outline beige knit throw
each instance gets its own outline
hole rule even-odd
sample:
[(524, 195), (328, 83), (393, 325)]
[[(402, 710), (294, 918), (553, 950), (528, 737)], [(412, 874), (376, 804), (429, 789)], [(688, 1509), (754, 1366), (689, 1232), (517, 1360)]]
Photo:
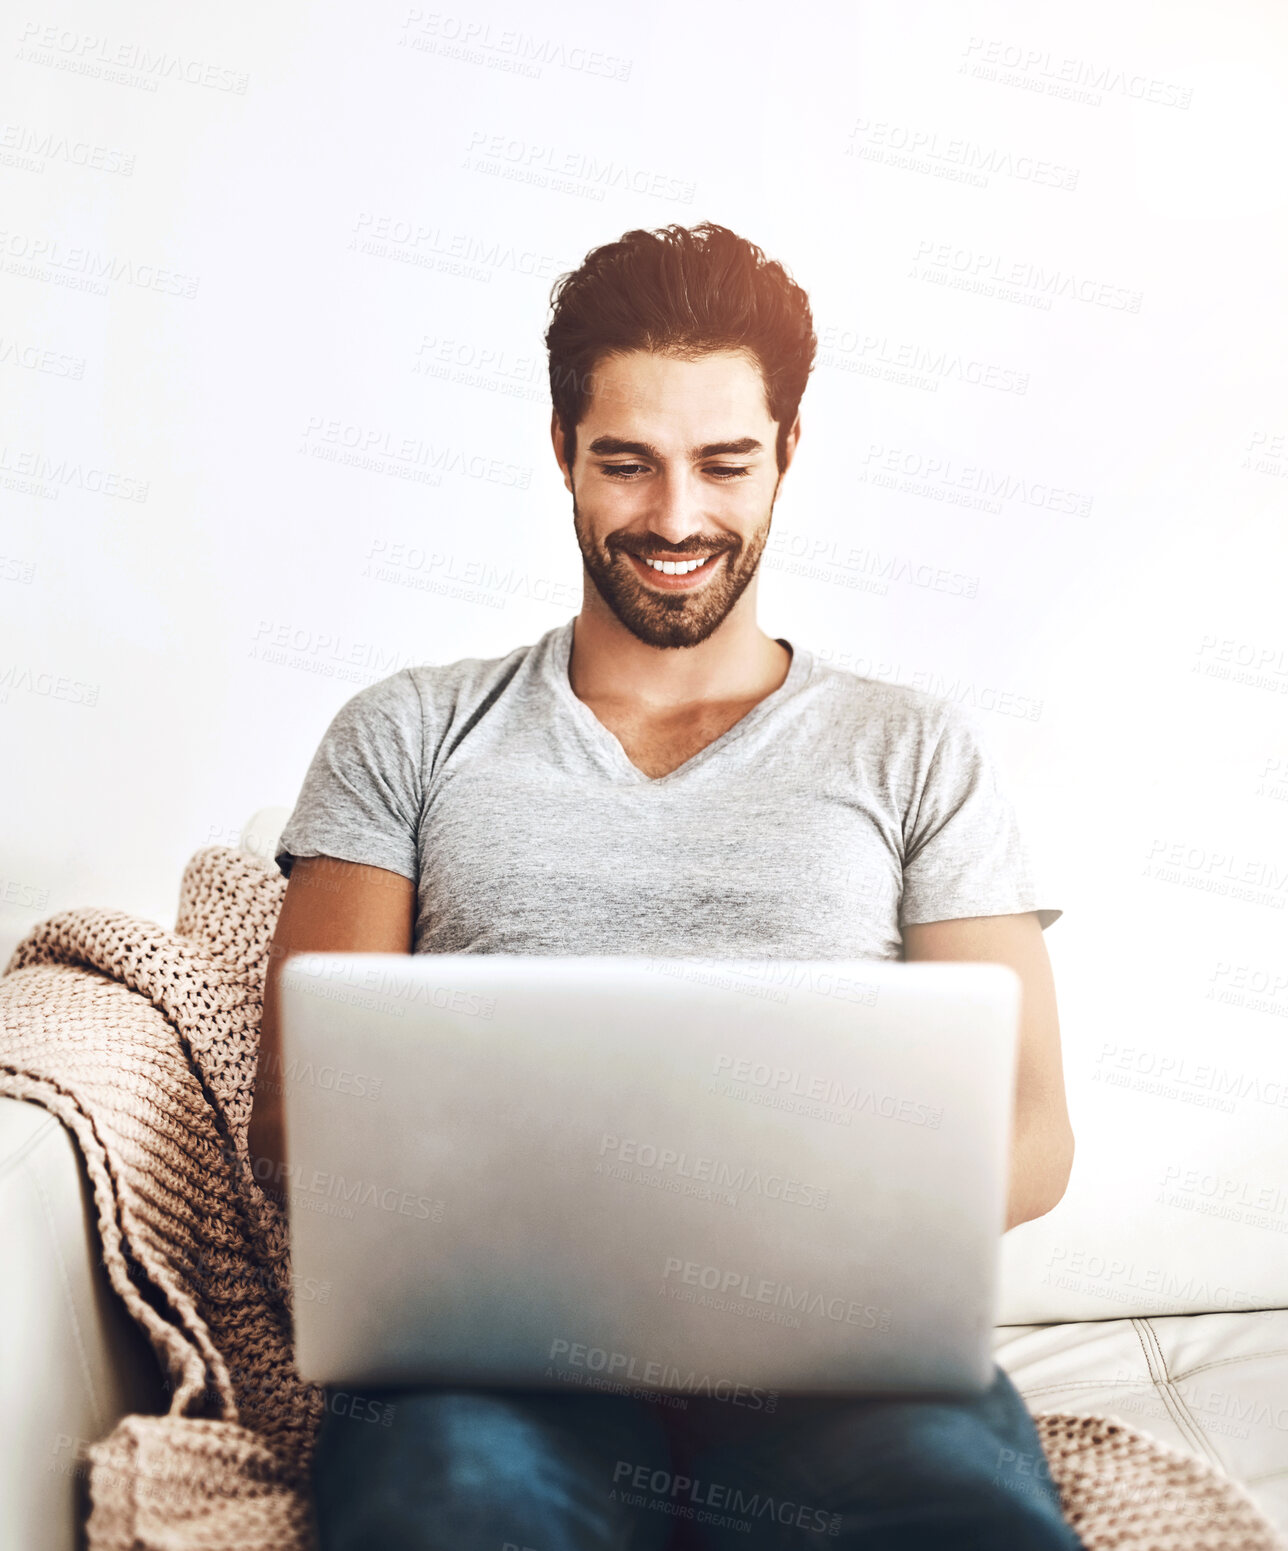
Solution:
[[(286, 1218), (252, 1181), (246, 1149), (267, 952), (286, 886), (277, 870), (225, 846), (199, 849), (185, 869), (174, 931), (109, 908), (72, 909), (40, 922), (16, 948), (0, 984), (0, 1092), (39, 1103), (63, 1120), (84, 1158), (94, 1194), (104, 1261), (112, 1285), (152, 1342), (172, 1394), (168, 1415), (124, 1417), (103, 1441), (89, 1441), (89, 1551), (311, 1551), (316, 1542), (307, 1474), (324, 1395), (295, 1377), (291, 1355)], [(1170, 1449), (1116, 1420), (1050, 1411), (1034, 1418), (1067, 1519), (1090, 1551), (1283, 1551), (1285, 1546), (1243, 1487), (1195, 1456)]]

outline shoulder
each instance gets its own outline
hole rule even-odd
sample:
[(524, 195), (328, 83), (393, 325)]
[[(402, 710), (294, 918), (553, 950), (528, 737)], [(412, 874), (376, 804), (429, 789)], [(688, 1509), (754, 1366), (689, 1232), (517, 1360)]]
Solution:
[(335, 712), (331, 724), (331, 733), (368, 732), (372, 729), (384, 728), (393, 731), (419, 730), (423, 716), (420, 695), (413, 668), (403, 668), (356, 691)]
[(836, 752), (837, 759), (855, 760), (907, 826), (932, 795), (937, 800), (972, 791), (983, 781), (986, 790), (996, 791), (1000, 782), (987, 737), (981, 730), (973, 710), (961, 702), (912, 685), (881, 680), (819, 661), (813, 676), (825, 698), (819, 714), (820, 735)]
[(510, 681), (526, 664), (536, 649), (536, 643), (528, 643), (496, 657), (466, 657), (440, 664), (421, 664), (404, 670), (425, 706), (443, 710), (491, 695)]
[(442, 713), (482, 693), (486, 694), (520, 665), (532, 646), (523, 646), (496, 658), (467, 657), (444, 663), (423, 663), (406, 666), (355, 691), (336, 713), (336, 721), (353, 725), (377, 723), (420, 729), (433, 710)]
[(911, 685), (872, 678), (815, 657), (814, 679), (829, 702), (829, 715), (840, 721), (847, 734), (861, 735), (865, 741), (876, 741), (888, 755), (902, 754), (924, 768), (947, 728), (970, 727), (969, 717), (960, 704)]

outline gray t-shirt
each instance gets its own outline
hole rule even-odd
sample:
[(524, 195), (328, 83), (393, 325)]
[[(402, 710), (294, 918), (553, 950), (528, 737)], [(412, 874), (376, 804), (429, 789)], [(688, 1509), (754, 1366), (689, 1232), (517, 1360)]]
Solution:
[(355, 693), (336, 713), (316, 751), (275, 856), (287, 877), (296, 857), (320, 855), (386, 868), (418, 883), (415, 953), (629, 954), (746, 959), (900, 958), (903, 924), (1037, 910), (1044, 929), (1063, 913), (1041, 904), (1012, 805), (971, 717), (958, 705), (910, 687), (890, 685), (821, 663), (809, 650), (795, 646), (786, 681), (724, 734), (668, 775), (651, 779), (631, 763), (620, 743), (573, 692), (568, 676), (573, 620), (506, 656), (405, 668)]

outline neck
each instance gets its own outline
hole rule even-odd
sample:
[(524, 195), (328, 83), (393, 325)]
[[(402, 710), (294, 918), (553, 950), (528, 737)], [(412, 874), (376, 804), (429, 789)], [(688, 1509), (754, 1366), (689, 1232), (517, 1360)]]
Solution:
[(751, 600), (745, 595), (712, 635), (693, 648), (654, 648), (631, 633), (597, 597), (598, 608), (591, 606), (590, 588), (575, 621), (568, 676), (575, 696), (586, 702), (626, 704), (659, 711), (706, 703), (761, 699), (785, 682), (792, 654), (758, 627), (753, 610), (740, 607)]

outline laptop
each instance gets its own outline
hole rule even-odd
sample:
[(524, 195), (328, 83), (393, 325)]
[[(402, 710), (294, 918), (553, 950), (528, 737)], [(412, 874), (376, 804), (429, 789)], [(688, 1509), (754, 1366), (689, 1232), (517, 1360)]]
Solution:
[(628, 1393), (974, 1395), (989, 1387), (1001, 1236), (1004, 1230), (1021, 985), (1002, 964), (676, 958), (316, 953), (290, 957), (280, 980), (284, 1118), (296, 1365), (303, 1379), (333, 1386), (578, 1387)]

